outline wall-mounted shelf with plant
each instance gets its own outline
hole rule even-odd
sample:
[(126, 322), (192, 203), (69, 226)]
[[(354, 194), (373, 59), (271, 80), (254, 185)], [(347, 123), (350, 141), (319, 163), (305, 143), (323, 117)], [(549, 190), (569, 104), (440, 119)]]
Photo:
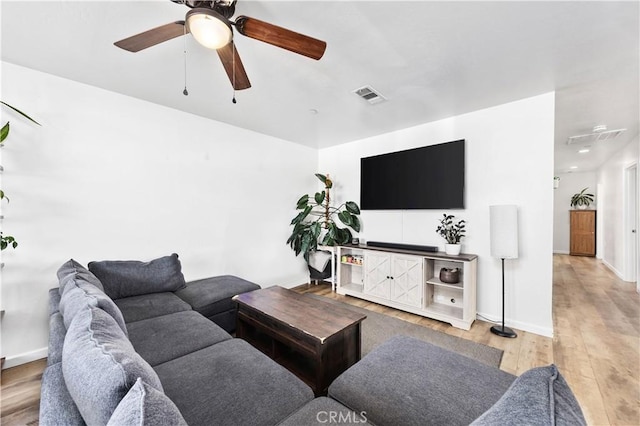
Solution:
[[(300, 212), (292, 219), (291, 223), (293, 230), (287, 242), (298, 256), (301, 252), (308, 263), (309, 253), (317, 250), (318, 245), (331, 246), (346, 244), (352, 242), (352, 231), (359, 232), (361, 228), (359, 218), (360, 210), (358, 204), (352, 201), (348, 201), (337, 206), (332, 205), (331, 195), (330, 191), (334, 185), (328, 175), (314, 174), (325, 186), (323, 191), (317, 192), (312, 196), (307, 193), (298, 199), (296, 208)], [(345, 227), (339, 227), (338, 221)]]
[[(0, 249), (3, 250), (10, 247), (15, 249), (19, 244), (13, 236), (5, 236), (0, 230)], [(0, 129), (0, 146), (4, 146), (4, 142), (7, 138), (9, 134), (10, 130), (10, 123), (8, 120), (5, 125)], [(0, 104), (4, 105), (12, 110), (35, 124), (40, 125), (37, 121), (18, 109), (0, 100)], [(0, 188), (0, 200), (9, 200), (4, 191)]]

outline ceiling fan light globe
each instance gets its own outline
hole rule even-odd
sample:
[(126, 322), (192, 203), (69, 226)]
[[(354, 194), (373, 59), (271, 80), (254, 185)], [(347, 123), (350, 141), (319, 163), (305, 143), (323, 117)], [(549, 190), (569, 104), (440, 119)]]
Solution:
[(206, 9), (193, 9), (187, 13), (186, 20), (186, 24), (189, 31), (200, 44), (210, 49), (218, 49), (223, 47), (229, 43), (232, 39), (232, 31), (229, 23), (223, 16), (212, 10)]

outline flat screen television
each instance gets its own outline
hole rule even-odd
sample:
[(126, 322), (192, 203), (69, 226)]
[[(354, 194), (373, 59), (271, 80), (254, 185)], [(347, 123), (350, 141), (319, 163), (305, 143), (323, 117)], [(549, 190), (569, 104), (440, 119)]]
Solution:
[(369, 157), (361, 158), (360, 207), (364, 210), (443, 209), (464, 209), (465, 165), (465, 139)]

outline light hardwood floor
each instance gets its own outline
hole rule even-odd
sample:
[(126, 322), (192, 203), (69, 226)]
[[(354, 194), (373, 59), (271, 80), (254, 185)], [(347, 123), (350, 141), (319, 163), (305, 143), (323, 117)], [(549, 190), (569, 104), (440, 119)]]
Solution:
[[(553, 315), (555, 335), (553, 339), (518, 330), (518, 337), (514, 339), (501, 338), (489, 332), (490, 323), (476, 321), (470, 331), (459, 330), (446, 324), (353, 298), (333, 294), (328, 284), (299, 286), (296, 291), (319, 294), (429, 327), (453, 335), (502, 349), (504, 354), (500, 368), (514, 374), (520, 374), (530, 368), (555, 363), (566, 378), (578, 398), (589, 425), (640, 425), (640, 296), (636, 293), (635, 284), (621, 281), (597, 259), (555, 254), (554, 259)], [(40, 382), (44, 361), (37, 362), (3, 371), (1, 392), (2, 416), (2, 425), (28, 425), (37, 424)]]

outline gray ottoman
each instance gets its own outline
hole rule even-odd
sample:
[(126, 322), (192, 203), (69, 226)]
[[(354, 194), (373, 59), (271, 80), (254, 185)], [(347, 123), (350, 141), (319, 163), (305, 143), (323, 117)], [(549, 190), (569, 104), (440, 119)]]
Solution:
[(516, 377), (498, 369), (423, 341), (403, 336), (396, 336), (377, 347), (337, 378), (329, 388), (328, 395), (358, 414), (364, 411), (367, 421), (379, 425), (451, 425), (468, 425), (491, 407), (507, 390)]
[(229, 333), (235, 332), (236, 322), (236, 308), (235, 303), (231, 300), (233, 296), (262, 288), (259, 285), (235, 276), (229, 275), (225, 275), (188, 282), (186, 284), (186, 288), (176, 291), (175, 294), (194, 308), (193, 309), (217, 324)]

